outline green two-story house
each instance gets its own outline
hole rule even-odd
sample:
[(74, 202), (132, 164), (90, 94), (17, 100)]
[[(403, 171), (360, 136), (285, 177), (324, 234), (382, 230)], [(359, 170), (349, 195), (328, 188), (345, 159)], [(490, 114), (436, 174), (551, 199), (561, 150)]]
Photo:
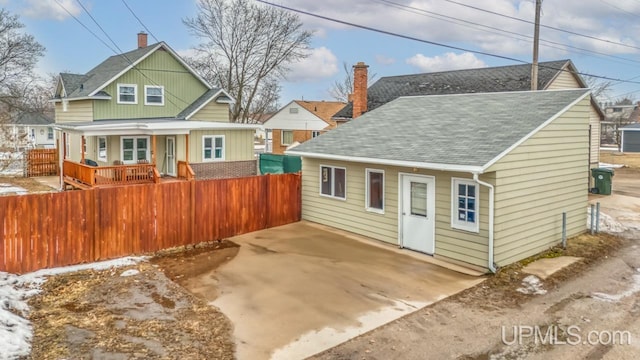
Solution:
[(141, 32), (138, 36), (138, 49), (110, 57), (85, 74), (60, 73), (53, 100), (55, 107), (55, 126), (59, 134), (64, 182), (75, 187), (84, 187), (145, 182), (159, 182), (161, 178), (223, 178), (256, 175), (256, 163), (253, 150), (254, 125), (230, 123), (229, 106), (234, 100), (224, 89), (213, 87), (193, 70), (181, 57), (164, 42), (147, 45), (147, 35)]

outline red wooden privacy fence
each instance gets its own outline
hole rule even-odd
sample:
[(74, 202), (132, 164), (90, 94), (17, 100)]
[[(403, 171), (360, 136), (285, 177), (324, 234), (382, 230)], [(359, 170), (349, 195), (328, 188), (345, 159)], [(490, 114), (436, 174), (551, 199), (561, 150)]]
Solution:
[(232, 179), (172, 182), (33, 195), (0, 197), (0, 223), (4, 229), (0, 236), (0, 271), (23, 273), (43, 268), (62, 266), (156, 251), (162, 249), (220, 239), (298, 221), (301, 215), (300, 174), (281, 174)]

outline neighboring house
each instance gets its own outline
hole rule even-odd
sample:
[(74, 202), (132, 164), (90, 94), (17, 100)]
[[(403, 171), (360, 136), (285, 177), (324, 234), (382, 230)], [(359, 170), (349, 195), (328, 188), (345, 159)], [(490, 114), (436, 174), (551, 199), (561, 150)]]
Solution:
[(620, 130), (627, 125), (631, 124), (638, 123), (640, 119), (640, 108), (638, 103), (625, 105), (606, 103), (600, 105), (604, 112), (605, 117), (601, 123), (601, 135), (600, 144), (603, 146), (614, 146), (619, 147), (621, 144), (620, 140), (621, 134)]
[(640, 123), (630, 124), (619, 129), (620, 133), (620, 152), (640, 152)]
[[(257, 167), (253, 152), (254, 132), (258, 125), (230, 123), (229, 104), (234, 101), (224, 89), (214, 88), (201, 77), (165, 43), (161, 42), (147, 46), (147, 35), (141, 32), (138, 36), (138, 49), (109, 58), (85, 74), (60, 74), (54, 98), (56, 128), (62, 132), (61, 155), (65, 160), (63, 174), (72, 177), (70, 183), (78, 182), (91, 185), (113, 182), (111, 165), (129, 165), (135, 173), (135, 164), (145, 164), (152, 180), (157, 182), (159, 175), (178, 177), (215, 178), (256, 175)], [(93, 160), (87, 163), (107, 168), (98, 179), (79, 179), (73, 175), (86, 173), (82, 164), (87, 159)]]
[[(401, 96), (435, 95), (516, 91), (526, 91), (531, 89), (531, 64), (481, 68), (385, 77), (379, 79), (367, 89), (366, 83), (367, 75), (367, 66), (359, 62), (354, 68), (354, 87), (353, 100), (333, 116), (334, 121), (348, 121), (360, 114), (374, 109)], [(578, 88), (588, 88), (587, 84), (581, 77), (571, 60), (539, 62), (538, 83), (538, 89), (543, 90)], [(596, 102), (592, 99), (590, 114), (590, 137), (591, 145), (589, 153), (590, 168), (598, 167), (599, 161), (600, 121), (604, 118), (604, 114)], [(590, 173), (585, 168), (585, 176), (591, 177)]]
[(55, 148), (56, 144), (56, 135), (53, 127), (54, 123), (53, 118), (42, 112), (29, 111), (25, 112), (21, 112), (13, 117), (9, 118), (1, 127), (0, 140), (0, 148), (16, 150), (39, 148)]
[(290, 146), (304, 142), (336, 127), (336, 122), (331, 119), (332, 115), (345, 106), (346, 104), (342, 102), (330, 101), (316, 101), (294, 100), (282, 108), (268, 120), (263, 125), (267, 132), (267, 139), (271, 141), (266, 146), (272, 153), (281, 154)]
[(561, 242), (563, 213), (566, 213), (566, 235), (570, 237), (585, 231), (589, 184), (584, 172), (588, 165), (590, 102), (589, 89), (400, 97), (318, 138), (302, 144), (285, 153), (302, 157), (302, 218), (417, 251), (467, 266), (493, 270), (533, 255)]

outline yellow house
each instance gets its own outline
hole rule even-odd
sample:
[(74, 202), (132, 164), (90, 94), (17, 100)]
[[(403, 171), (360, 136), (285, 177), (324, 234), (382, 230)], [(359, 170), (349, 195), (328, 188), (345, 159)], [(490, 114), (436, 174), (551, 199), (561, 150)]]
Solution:
[(591, 106), (589, 89), (561, 90), (400, 97), (286, 153), (303, 157), (302, 218), (352, 232), (381, 241), (471, 267), (492, 270), (533, 255), (559, 243), (563, 232), (563, 212), (566, 216), (566, 235), (573, 236), (585, 231), (589, 181), (584, 174), (589, 165), (589, 126)]

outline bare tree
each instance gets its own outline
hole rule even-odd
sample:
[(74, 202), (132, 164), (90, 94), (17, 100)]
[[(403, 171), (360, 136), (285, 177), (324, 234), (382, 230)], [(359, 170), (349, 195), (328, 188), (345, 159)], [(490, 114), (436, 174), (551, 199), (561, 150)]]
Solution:
[(308, 48), (312, 33), (302, 29), (302, 24), (298, 16), (280, 9), (263, 5), (247, 0), (199, 0), (197, 4), (198, 14), (193, 18), (183, 19), (190, 32), (202, 41), (196, 49), (199, 55), (189, 60), (202, 74), (208, 80), (225, 88), (237, 100), (231, 110), (231, 117), (233, 122), (246, 122), (252, 113), (263, 110), (264, 104), (277, 102), (279, 91), (278, 81), (286, 75), (290, 63), (301, 60), (308, 55)]
[[(340, 80), (336, 80), (332, 86), (328, 91), (330, 96), (336, 100), (344, 102), (348, 102), (351, 94), (353, 94), (353, 82), (354, 80), (353, 67), (348, 64), (347, 62), (343, 62), (344, 77)], [(370, 74), (369, 72), (368, 77), (368, 83), (371, 84), (375, 79), (377, 75), (376, 73)]]
[(588, 86), (591, 90), (592, 96), (597, 99), (600, 100), (606, 96), (610, 92), (613, 82), (608, 80), (604, 80), (600, 78), (589, 76), (583, 76), (584, 79)]

